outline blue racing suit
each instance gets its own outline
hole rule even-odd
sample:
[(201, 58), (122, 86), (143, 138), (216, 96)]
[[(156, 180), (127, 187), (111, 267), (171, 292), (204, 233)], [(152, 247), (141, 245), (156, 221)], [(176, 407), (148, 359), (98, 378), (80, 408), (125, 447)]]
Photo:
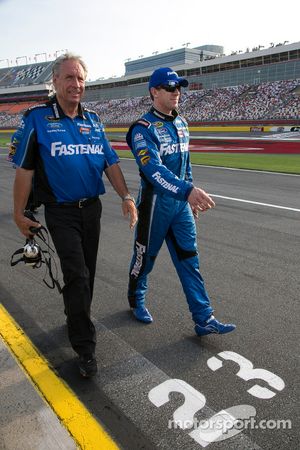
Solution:
[(191, 167), (189, 155), (189, 134), (186, 121), (174, 110), (172, 116), (163, 114), (152, 107), (150, 111), (131, 126), (126, 136), (127, 142), (132, 151), (140, 170), (141, 185), (137, 202), (139, 217), (135, 235), (134, 251), (130, 267), (129, 275), (128, 298), (130, 306), (134, 308), (144, 304), (147, 287), (147, 276), (151, 272), (157, 255), (162, 245), (165, 240), (183, 288), (193, 319), (196, 323), (207, 320), (213, 312), (208, 294), (205, 288), (203, 279), (200, 273), (197, 245), (196, 226), (192, 211), (187, 199), (193, 187)]

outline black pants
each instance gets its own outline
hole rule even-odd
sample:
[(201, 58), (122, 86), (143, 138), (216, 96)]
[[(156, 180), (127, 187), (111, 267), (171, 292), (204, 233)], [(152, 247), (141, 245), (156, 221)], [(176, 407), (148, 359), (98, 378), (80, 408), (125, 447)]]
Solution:
[(100, 222), (102, 206), (98, 198), (94, 203), (82, 208), (67, 206), (45, 205), (45, 218), (47, 227), (50, 233), (59, 258), (64, 279), (63, 296), (67, 319), (69, 340), (74, 350), (79, 354), (94, 353), (96, 342), (95, 328), (90, 318), (90, 311), (92, 299), (100, 231)]

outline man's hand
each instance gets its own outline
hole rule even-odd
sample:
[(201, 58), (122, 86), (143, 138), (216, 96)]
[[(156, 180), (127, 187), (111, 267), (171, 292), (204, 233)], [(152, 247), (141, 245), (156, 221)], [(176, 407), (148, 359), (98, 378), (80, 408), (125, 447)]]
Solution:
[(30, 227), (40, 227), (40, 224), (24, 216), (24, 211), (30, 192), (32, 188), (32, 180), (34, 171), (21, 168), (17, 168), (15, 177), (14, 186), (14, 220), (21, 233), (28, 238), (32, 238), (34, 233), (30, 231)]
[(137, 221), (137, 211), (135, 205), (134, 199), (130, 195), (122, 172), (120, 168), (118, 163), (115, 163), (104, 170), (111, 184), (115, 190), (120, 196), (123, 199), (122, 204), (123, 216), (130, 216), (130, 229), (133, 229)]
[(196, 207), (191, 207), (193, 215), (195, 219), (198, 219), (199, 215), (197, 214), (199, 213), (198, 209), (194, 208)]
[(122, 201), (122, 208), (124, 217), (130, 216), (130, 225), (129, 225), (131, 230), (133, 229), (137, 221), (138, 216), (136, 207), (134, 201), (133, 201), (130, 199), (126, 199)]
[(198, 211), (203, 211), (203, 212), (214, 207), (215, 203), (209, 195), (203, 190), (199, 188), (195, 187), (194, 187), (191, 192), (188, 198), (188, 201), (192, 209), (193, 213), (195, 217), (198, 217)]
[(34, 234), (31, 230), (30, 232), (30, 227), (40, 228), (41, 224), (37, 222), (31, 220), (26, 217), (22, 214), (14, 214), (14, 219), (16, 224), (20, 231), (24, 236), (28, 238), (32, 238)]

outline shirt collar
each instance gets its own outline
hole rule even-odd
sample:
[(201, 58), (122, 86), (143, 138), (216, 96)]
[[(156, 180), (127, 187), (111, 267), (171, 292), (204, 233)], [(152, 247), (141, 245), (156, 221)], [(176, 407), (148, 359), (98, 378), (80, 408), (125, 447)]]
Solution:
[[(50, 103), (51, 104), (53, 111), (54, 115), (56, 119), (61, 119), (67, 117), (58, 102), (56, 95), (55, 95), (51, 98)], [(78, 105), (78, 116), (84, 119), (86, 119), (86, 117), (84, 114), (84, 110), (80, 102)]]
[(177, 110), (173, 110), (171, 115), (168, 115), (163, 113), (159, 111), (153, 106), (152, 106), (150, 110), (150, 112), (159, 118), (164, 120), (167, 121), (174, 121), (178, 114)]

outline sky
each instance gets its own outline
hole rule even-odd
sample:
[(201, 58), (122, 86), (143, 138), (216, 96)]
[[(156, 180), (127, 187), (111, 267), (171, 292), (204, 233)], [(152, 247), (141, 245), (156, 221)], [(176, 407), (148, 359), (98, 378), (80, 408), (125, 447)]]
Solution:
[(161, 53), (186, 46), (190, 48), (210, 44), (223, 46), (225, 54), (259, 46), (269, 47), (271, 43), (296, 42), (300, 41), (299, 21), (300, 5), (299, 0), (286, 0), (281, 3), (269, 0), (252, 0), (247, 2), (239, 0), (172, 0), (168, 1), (156, 0), (143, 1), (137, 0), (0, 0), (0, 68), (11, 66), (34, 62), (35, 54), (38, 61), (50, 60), (67, 50), (79, 55), (85, 60), (89, 70), (87, 79), (92, 81), (101, 78), (125, 75), (125, 61), (137, 59), (141, 56), (150, 56), (155, 52)]

